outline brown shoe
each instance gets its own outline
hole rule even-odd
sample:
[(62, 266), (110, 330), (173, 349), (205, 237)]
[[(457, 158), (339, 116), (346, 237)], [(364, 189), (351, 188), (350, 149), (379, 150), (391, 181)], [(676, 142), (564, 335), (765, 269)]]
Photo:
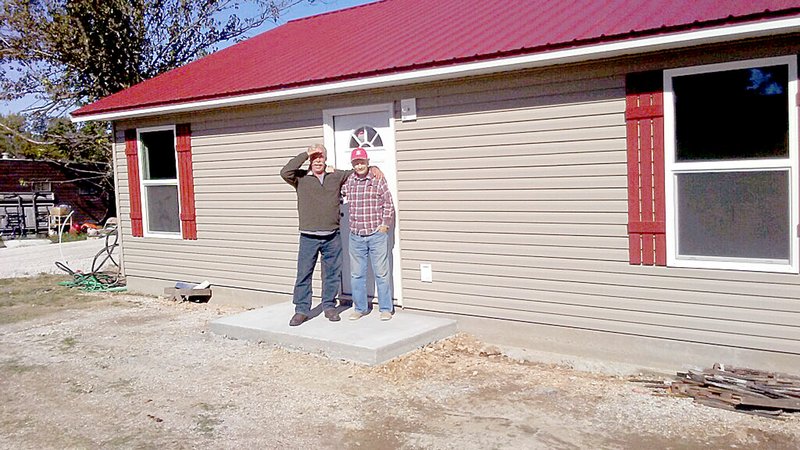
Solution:
[(301, 313), (295, 313), (292, 317), (289, 322), (289, 326), (298, 326), (300, 325), (307, 320), (308, 320), (308, 316), (305, 315)]
[(324, 311), (324, 314), (327, 319), (332, 322), (340, 321), (340, 316), (338, 312), (335, 308), (329, 308)]

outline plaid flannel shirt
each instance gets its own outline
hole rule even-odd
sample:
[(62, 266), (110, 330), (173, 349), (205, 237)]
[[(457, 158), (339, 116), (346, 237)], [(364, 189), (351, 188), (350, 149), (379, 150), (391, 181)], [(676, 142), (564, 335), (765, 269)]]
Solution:
[(349, 205), (350, 219), (350, 231), (354, 234), (364, 236), (375, 233), (381, 225), (391, 226), (395, 212), (391, 193), (385, 178), (377, 181), (370, 172), (363, 178), (352, 173), (347, 179), (342, 188), (342, 193), (346, 198)]

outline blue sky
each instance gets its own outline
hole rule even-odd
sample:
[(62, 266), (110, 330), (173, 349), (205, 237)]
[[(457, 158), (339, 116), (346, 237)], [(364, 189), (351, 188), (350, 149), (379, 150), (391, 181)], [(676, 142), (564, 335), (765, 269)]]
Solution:
[[(310, 4), (306, 1), (296, 6), (285, 13), (278, 23), (268, 22), (258, 29), (250, 33), (250, 37), (285, 23), (290, 20), (324, 13), (372, 2), (376, 0), (315, 0), (313, 4)], [(0, 114), (5, 114), (18, 112), (30, 106), (34, 103), (34, 99), (23, 99), (10, 103), (4, 102), (0, 102)], [(243, 12), (247, 10), (247, 8), (243, 8)]]
[(308, 4), (307, 0), (302, 3), (289, 10), (281, 19), (278, 24), (268, 23), (263, 26), (251, 34), (251, 36), (270, 29), (294, 19), (315, 15), (373, 2), (377, 0), (314, 0), (313, 4)]

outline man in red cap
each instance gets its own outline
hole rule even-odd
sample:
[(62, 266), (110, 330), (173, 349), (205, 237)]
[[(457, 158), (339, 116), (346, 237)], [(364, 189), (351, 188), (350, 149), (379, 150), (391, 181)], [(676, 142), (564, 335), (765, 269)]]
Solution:
[[(322, 287), (322, 305), (325, 317), (331, 321), (339, 321), (340, 317), (336, 307), (336, 296), (339, 290), (341, 279), (341, 240), (339, 232), (341, 188), (343, 183), (353, 171), (327, 170), (325, 146), (317, 143), (293, 158), (281, 169), (281, 177), (296, 190), (300, 233), (296, 279), (293, 292), (293, 302), (295, 306), (295, 313), (290, 320), (289, 326), (298, 326), (311, 317), (312, 277), (319, 255), (322, 259), (323, 280)], [(371, 168), (370, 172), (374, 176), (383, 178), (382, 172), (376, 168)], [(306, 161), (310, 161), (309, 171), (300, 168)]]
[(392, 196), (385, 178), (376, 178), (369, 172), (369, 161), (367, 153), (363, 148), (356, 148), (350, 153), (353, 172), (346, 180), (342, 190), (349, 206), (350, 221), (349, 251), (350, 255), (353, 310), (349, 320), (357, 320), (368, 313), (367, 296), (367, 259), (371, 263), (376, 280), (380, 317), (382, 321), (391, 320), (393, 308), (388, 259), (389, 250), (388, 241), (388, 233), (391, 228), (395, 213)]

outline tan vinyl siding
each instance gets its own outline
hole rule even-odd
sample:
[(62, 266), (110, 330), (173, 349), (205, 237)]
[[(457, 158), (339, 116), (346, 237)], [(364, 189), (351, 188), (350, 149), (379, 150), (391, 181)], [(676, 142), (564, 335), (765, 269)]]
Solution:
[[(237, 287), (283, 293), (291, 292), (296, 264), (297, 238), (297, 216), (294, 190), (279, 177), (279, 170), (287, 161), (311, 143), (322, 141), (322, 129), (318, 126), (321, 114), (316, 108), (298, 107), (267, 110), (249, 108), (221, 114), (209, 114), (165, 119), (164, 123), (190, 122), (192, 129), (192, 149), (198, 241), (151, 238), (131, 238), (128, 229), (124, 231), (126, 272), (128, 276), (164, 280), (168, 282), (209, 280), (217, 286)], [(129, 212), (127, 168), (124, 156), (124, 126), (117, 126), (117, 164), (120, 172), (120, 213), (125, 218)], [(130, 123), (130, 127), (153, 125)], [(315, 289), (320, 290), (319, 280), (315, 280)]]
[[(627, 180), (624, 73), (783, 53), (785, 41), (770, 52), (760, 42), (747, 46), (659, 54), (655, 56), (426, 84), (409, 87), (164, 118), (117, 126), (120, 216), (127, 219), (129, 199), (123, 128), (189, 121), (192, 125), (198, 241), (130, 238), (125, 219), (125, 262), (128, 276), (171, 281), (208, 279), (216, 285), (291, 294), (295, 268), (297, 225), (294, 191), (278, 177), (280, 166), (310, 143), (322, 141), (324, 109), (393, 102), (416, 97), (417, 121), (396, 121), (398, 200), (398, 224), (401, 240), (403, 301), (406, 308), (649, 338), (800, 355), (800, 276), (789, 274), (635, 266), (628, 265), (627, 228)], [(420, 282), (420, 263), (432, 264), (433, 283)]]
[[(800, 354), (800, 301), (796, 300), (797, 275), (764, 274), (633, 266), (628, 265), (627, 234), (627, 179), (623, 72), (613, 75), (601, 69), (572, 72), (573, 81), (544, 82), (552, 73), (533, 79), (492, 79), (448, 90), (439, 88), (436, 98), (417, 97), (418, 121), (397, 124), (399, 199), (405, 304), (411, 308), (634, 335)], [(419, 263), (432, 264), (434, 283), (420, 283)]]

